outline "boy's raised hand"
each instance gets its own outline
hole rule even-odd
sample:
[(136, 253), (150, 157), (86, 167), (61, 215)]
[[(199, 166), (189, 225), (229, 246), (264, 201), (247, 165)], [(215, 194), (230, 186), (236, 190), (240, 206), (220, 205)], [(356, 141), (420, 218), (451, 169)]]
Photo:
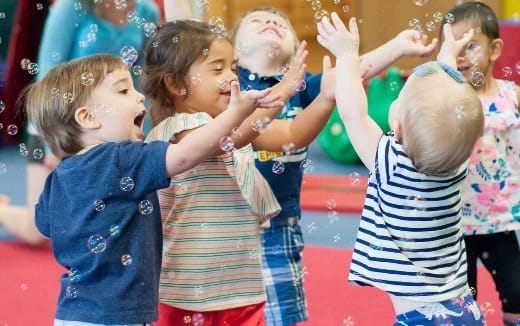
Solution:
[(416, 30), (407, 29), (401, 32), (394, 38), (394, 42), (396, 47), (401, 50), (401, 55), (414, 56), (427, 56), (431, 54), (434, 50), (438, 43), (438, 39), (434, 38), (428, 45), (428, 36)]
[(354, 55), (357, 56), (359, 51), (359, 34), (355, 16), (349, 20), (349, 31), (345, 26), (337, 14), (334, 11), (331, 15), (331, 21), (325, 17), (317, 24), (319, 34), (317, 37), (317, 41), (331, 52), (337, 57)]
[(437, 56), (437, 60), (451, 66), (455, 68), (457, 67), (456, 59), (459, 54), (465, 46), (471, 39), (473, 37), (474, 31), (473, 29), (468, 30), (459, 40), (455, 40), (452, 29), (450, 24), (445, 24), (443, 27), (443, 35), (444, 39), (441, 45), (441, 47)]
[(279, 84), (280, 86), (275, 89), (281, 89), (288, 94), (284, 94), (287, 99), (293, 96), (297, 91), (300, 85), (303, 81), (306, 67), (305, 61), (308, 55), (308, 51), (306, 49), (307, 44), (306, 41), (302, 41), (291, 61), (287, 71), (284, 75), (282, 79)]
[(271, 87), (263, 90), (258, 90), (240, 91), (240, 87), (238, 81), (232, 81), (230, 85), (231, 91), (231, 96), (228, 110), (239, 110), (249, 116), (256, 108), (276, 108), (284, 106), (284, 102), (280, 100), (280, 96), (278, 95), (271, 94)]

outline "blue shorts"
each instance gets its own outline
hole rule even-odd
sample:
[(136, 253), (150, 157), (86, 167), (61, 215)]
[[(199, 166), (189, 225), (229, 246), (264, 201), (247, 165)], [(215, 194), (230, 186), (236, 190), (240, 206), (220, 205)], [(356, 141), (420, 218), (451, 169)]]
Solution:
[(298, 217), (291, 217), (289, 218), (277, 218), (271, 219), (271, 224), (269, 228), (263, 230), (261, 234), (262, 244), (262, 252), (263, 272), (267, 298), (264, 312), (267, 326), (286, 326), (307, 320), (308, 316), (307, 312), (303, 286), (302, 255), (304, 245), (301, 229), (298, 223)]
[(403, 314), (397, 315), (397, 322), (392, 326), (415, 326), (419, 325), (424, 326), (437, 326), (441, 325), (466, 326), (481, 326), (485, 325), (484, 317), (477, 303), (470, 294), (464, 297), (453, 300), (450, 300), (438, 303), (433, 303), (408, 312)]

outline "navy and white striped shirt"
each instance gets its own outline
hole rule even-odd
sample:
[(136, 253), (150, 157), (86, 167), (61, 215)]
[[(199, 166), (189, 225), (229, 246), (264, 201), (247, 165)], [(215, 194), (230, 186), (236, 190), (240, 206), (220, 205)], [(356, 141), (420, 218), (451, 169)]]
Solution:
[(371, 285), (391, 294), (408, 300), (426, 302), (439, 302), (455, 298), (467, 291), (467, 268), (465, 248), (460, 227), (461, 220), (460, 209), (460, 186), (466, 175), (466, 164), (451, 176), (441, 177), (427, 176), (417, 171), (393, 134), (389, 133), (381, 138), (377, 150), (374, 170), (371, 174), (351, 264), (349, 280), (357, 285)]

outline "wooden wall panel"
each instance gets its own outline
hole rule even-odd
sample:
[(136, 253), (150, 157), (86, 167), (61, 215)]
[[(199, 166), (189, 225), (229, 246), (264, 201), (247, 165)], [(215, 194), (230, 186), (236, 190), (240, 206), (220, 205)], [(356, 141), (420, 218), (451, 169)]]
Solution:
[[(437, 37), (439, 32), (439, 23), (434, 23), (435, 29), (428, 31), (425, 26), (427, 22), (433, 20), (433, 15), (437, 12), (444, 14), (460, 0), (429, 0), (422, 6), (416, 6), (412, 0), (340, 0), (339, 4), (334, 4), (334, 0), (321, 0), (322, 8), (328, 12), (337, 11), (345, 22), (354, 15), (358, 18), (361, 40), (361, 54), (373, 49), (394, 37), (399, 32), (409, 27), (408, 22), (414, 18), (419, 19), (425, 32), (430, 38)], [(316, 72), (321, 71), (322, 56), (329, 53), (316, 42), (316, 29), (313, 17), (314, 13), (311, 1), (303, 0), (211, 0), (206, 17), (217, 16), (224, 18), (227, 27), (231, 28), (239, 16), (248, 10), (258, 6), (272, 6), (281, 9), (288, 14), (295, 28), (300, 39), (306, 39), (309, 44), (308, 48), (310, 53), (307, 62), (310, 72)], [(397, 61), (394, 65), (403, 69), (408, 69), (432, 58), (404, 58)], [(482, 1), (492, 7), (496, 12), (498, 17), (501, 17), (501, 0), (488, 0)], [(348, 6), (349, 10), (346, 12), (342, 11), (343, 6)]]
[[(320, 46), (316, 40), (317, 31), (314, 21), (314, 11), (312, 7), (312, 2), (304, 0), (249, 0), (245, 1), (237, 0), (210, 0), (206, 18), (214, 16), (219, 16), (223, 18), (228, 29), (232, 27), (241, 15), (251, 9), (260, 6), (269, 6), (278, 8), (284, 11), (290, 18), (300, 40), (306, 40), (308, 43), (309, 56), (307, 60), (307, 64), (310, 72), (319, 72), (322, 68), (322, 57), (327, 51)], [(349, 0), (341, 0), (339, 4), (334, 4), (333, 0), (321, 0), (322, 9), (329, 12), (338, 11), (343, 19), (349, 17), (342, 10), (342, 6), (349, 6), (349, 14), (355, 10), (356, 5)]]
[[(435, 37), (439, 37), (439, 23), (434, 23), (435, 29), (431, 31), (426, 30), (426, 22), (433, 21), (432, 16), (437, 12), (444, 14), (460, 1), (453, 0), (429, 0), (424, 6), (418, 6), (414, 4), (412, 0), (396, 0), (392, 1), (376, 0), (358, 0), (358, 17), (364, 21), (360, 24), (361, 46), (361, 52), (364, 53), (373, 49), (394, 37), (399, 32), (409, 27), (408, 23), (411, 19), (415, 18), (421, 21), (424, 31), (428, 35), (430, 40)], [(403, 69), (411, 68), (421, 63), (435, 58), (435, 55), (428, 58), (403, 58), (397, 61), (394, 65)], [(486, 3), (494, 9), (498, 17), (501, 17), (501, 0), (487, 0), (482, 2)]]

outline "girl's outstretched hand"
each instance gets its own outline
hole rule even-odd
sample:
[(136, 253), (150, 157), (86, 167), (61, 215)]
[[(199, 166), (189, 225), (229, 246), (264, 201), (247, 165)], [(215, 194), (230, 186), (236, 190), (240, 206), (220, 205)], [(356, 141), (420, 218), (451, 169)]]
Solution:
[(441, 45), (441, 47), (437, 56), (437, 60), (442, 62), (455, 68), (457, 67), (456, 59), (458, 55), (466, 45), (471, 39), (473, 37), (474, 31), (473, 29), (468, 30), (459, 40), (455, 40), (452, 29), (450, 24), (445, 24), (443, 27), (443, 34), (444, 40)]
[(396, 45), (401, 51), (401, 55), (414, 56), (427, 56), (431, 54), (434, 50), (438, 43), (438, 39), (434, 38), (428, 45), (428, 36), (416, 30), (409, 29), (401, 32), (397, 35), (394, 39)]
[(284, 74), (283, 78), (279, 83), (281, 87), (276, 89), (280, 89), (284, 92), (286, 92), (285, 97), (289, 98), (293, 96), (297, 91), (300, 85), (303, 81), (306, 67), (305, 61), (308, 55), (308, 51), (306, 49), (307, 44), (306, 41), (302, 41), (300, 45), (292, 59), (286, 73)]
[(348, 30), (339, 17), (334, 11), (330, 16), (331, 21), (326, 17), (321, 20), (317, 25), (319, 34), (317, 37), (317, 41), (331, 52), (337, 57), (349, 55), (348, 56), (354, 55), (357, 56), (359, 51), (359, 34), (355, 16), (349, 20), (349, 28)]
[(284, 102), (279, 100), (281, 96), (271, 94), (271, 87), (263, 90), (258, 90), (240, 91), (240, 87), (238, 81), (232, 81), (230, 85), (231, 91), (231, 97), (229, 105), (227, 110), (238, 110), (245, 113), (250, 114), (257, 108), (269, 108), (282, 107), (284, 104)]

